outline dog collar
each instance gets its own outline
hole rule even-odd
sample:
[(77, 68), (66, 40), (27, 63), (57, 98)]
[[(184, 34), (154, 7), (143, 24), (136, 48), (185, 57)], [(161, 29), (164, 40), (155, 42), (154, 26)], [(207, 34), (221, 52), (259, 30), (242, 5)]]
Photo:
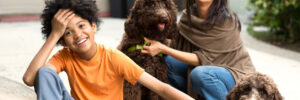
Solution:
[[(142, 50), (143, 48), (143, 46), (138, 44), (135, 46), (131, 46), (130, 49), (129, 47), (127, 51), (130, 52), (132, 52), (136, 50)], [(146, 41), (144, 41), (144, 45), (149, 46), (151, 45), (151, 43)], [(158, 53), (157, 56), (162, 57), (163, 57), (163, 54), (162, 53)]]

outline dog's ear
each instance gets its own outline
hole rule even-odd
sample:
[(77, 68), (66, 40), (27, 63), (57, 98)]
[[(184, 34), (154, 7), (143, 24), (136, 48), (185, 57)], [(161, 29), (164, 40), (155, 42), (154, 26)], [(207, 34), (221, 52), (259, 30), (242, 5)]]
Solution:
[(269, 86), (266, 86), (265, 84), (265, 86), (267, 93), (268, 97), (267, 95), (268, 98), (266, 99), (279, 100), (283, 100), (283, 98), (280, 93), (275, 83), (274, 84), (272, 80), (270, 85), (270, 83), (269, 82)]
[(238, 92), (236, 91), (239, 91), (235, 89), (237, 88), (233, 88), (228, 94), (227, 93), (226, 100), (235, 100), (237, 96), (238, 97), (239, 97)]
[(170, 26), (168, 30), (170, 31), (168, 35), (167, 34), (167, 38), (172, 39), (176, 38), (176, 37), (179, 33), (178, 34), (177, 19), (177, 11), (176, 6), (173, 0), (162, 0), (166, 6), (167, 10), (168, 8), (170, 19), (169, 24), (173, 26)]
[[(280, 93), (278, 89), (276, 84), (275, 83), (272, 78), (267, 75), (259, 73), (256, 74), (259, 74), (255, 76), (257, 76), (257, 81), (258, 81), (262, 82), (263, 86), (264, 89), (263, 89), (265, 93), (267, 96), (267, 98), (265, 99), (270, 100), (282, 100), (283, 98)], [(261, 80), (258, 80), (259, 79)]]
[(166, 4), (166, 7), (170, 8), (175, 7), (176, 9), (176, 6), (173, 0), (161, 0), (165, 3), (163, 4)]
[(168, 29), (169, 31), (167, 35), (168, 40), (169, 39), (173, 39), (171, 40), (176, 39), (177, 39), (177, 38), (179, 35), (179, 31), (177, 26), (176, 23), (172, 23), (174, 24)]
[(278, 89), (276, 89), (274, 95), (274, 100), (283, 100), (283, 98)]
[(130, 18), (128, 18), (125, 23), (124, 25), (125, 29), (125, 33), (126, 33), (128, 37), (136, 37), (136, 36), (138, 33), (138, 29), (136, 23), (135, 21), (134, 23), (134, 20)]

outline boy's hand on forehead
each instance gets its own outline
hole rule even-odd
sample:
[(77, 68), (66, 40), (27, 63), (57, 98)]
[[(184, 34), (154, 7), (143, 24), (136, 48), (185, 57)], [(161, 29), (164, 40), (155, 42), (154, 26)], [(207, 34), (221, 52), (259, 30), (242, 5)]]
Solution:
[(74, 18), (75, 14), (72, 10), (68, 9), (59, 9), (57, 13), (54, 16), (51, 22), (52, 26), (52, 29), (51, 34), (53, 35), (57, 35), (58, 37), (62, 37), (66, 29), (67, 24), (69, 23), (73, 16)]

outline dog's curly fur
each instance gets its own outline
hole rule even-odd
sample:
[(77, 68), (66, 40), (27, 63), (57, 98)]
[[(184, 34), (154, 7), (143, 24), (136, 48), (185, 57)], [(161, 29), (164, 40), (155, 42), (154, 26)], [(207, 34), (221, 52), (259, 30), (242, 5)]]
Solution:
[[(146, 38), (159, 41), (164, 44), (168, 44), (173, 38), (177, 36), (178, 32), (176, 23), (177, 17), (177, 10), (173, 0), (136, 0), (134, 4), (130, 14), (125, 23), (125, 33), (121, 42), (118, 48), (120, 50), (128, 56), (140, 66), (147, 72), (158, 79), (163, 82), (168, 83), (167, 72), (167, 67), (164, 61), (163, 57), (156, 56), (152, 57), (152, 56), (146, 54), (142, 54), (140, 50), (136, 50), (132, 52), (129, 52), (128, 49), (134, 46), (139, 45), (144, 45), (144, 37), (148, 37)], [(139, 84), (132, 85), (125, 81), (124, 86), (124, 100), (158, 100), (162, 98), (153, 92)]]
[(252, 73), (248, 74), (239, 80), (238, 84), (229, 92), (226, 98), (228, 100), (282, 100), (283, 98), (278, 90), (276, 85), (270, 77), (266, 75), (262, 74), (258, 72), (254, 72), (256, 73)]

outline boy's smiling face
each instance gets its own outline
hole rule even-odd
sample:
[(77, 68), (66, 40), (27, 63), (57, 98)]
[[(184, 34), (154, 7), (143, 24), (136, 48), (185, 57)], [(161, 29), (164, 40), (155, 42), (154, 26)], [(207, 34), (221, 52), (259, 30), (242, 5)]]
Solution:
[(73, 17), (67, 25), (67, 27), (63, 36), (63, 41), (61, 41), (61, 44), (65, 47), (69, 48), (79, 54), (84, 54), (88, 52), (96, 50), (96, 44), (94, 41), (94, 35), (97, 29), (97, 27), (96, 23), (94, 23), (90, 24), (88, 20), (84, 19), (77, 15)]

